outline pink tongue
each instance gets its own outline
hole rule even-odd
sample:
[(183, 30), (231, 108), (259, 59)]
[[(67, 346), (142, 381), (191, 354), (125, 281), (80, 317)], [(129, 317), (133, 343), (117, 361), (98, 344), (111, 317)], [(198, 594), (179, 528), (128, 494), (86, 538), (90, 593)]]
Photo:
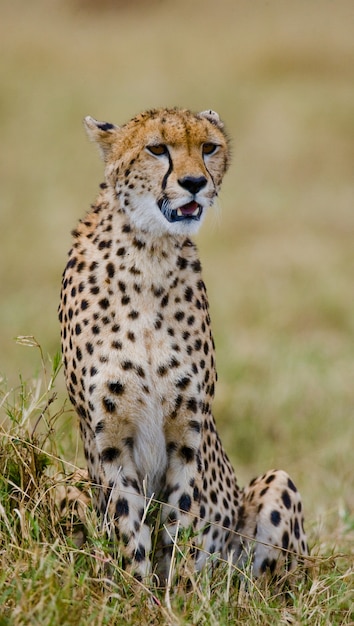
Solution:
[(191, 202), (186, 204), (181, 207), (180, 208), (181, 211), (183, 215), (189, 215), (193, 214), (198, 207), (198, 204), (194, 201)]

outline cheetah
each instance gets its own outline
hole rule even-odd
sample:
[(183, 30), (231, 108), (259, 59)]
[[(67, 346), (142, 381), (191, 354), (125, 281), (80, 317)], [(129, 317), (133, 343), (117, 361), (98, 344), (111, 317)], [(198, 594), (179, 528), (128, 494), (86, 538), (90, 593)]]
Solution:
[(216, 380), (215, 358), (206, 291), (197, 249), (190, 237), (196, 233), (216, 199), (230, 159), (229, 139), (219, 115), (211, 109), (200, 113), (177, 109), (155, 109), (139, 114), (121, 127), (86, 116), (84, 123), (90, 139), (97, 143), (105, 164), (105, 178), (94, 206), (73, 232), (73, 242), (64, 274), (59, 312), (64, 370), (69, 397), (77, 412), (89, 475), (96, 488), (96, 507), (109, 534), (118, 542), (126, 569), (140, 581), (150, 576), (156, 563), (151, 562), (152, 543), (147, 504), (153, 497), (161, 501), (160, 555), (157, 566), (161, 581), (166, 579), (171, 555), (171, 541), (180, 527), (193, 530), (195, 569), (200, 570), (212, 553), (241, 567), (252, 557), (254, 575), (296, 567), (297, 555), (308, 555), (301, 498), (291, 478), (283, 471), (271, 470), (241, 490), (217, 432), (212, 412)]

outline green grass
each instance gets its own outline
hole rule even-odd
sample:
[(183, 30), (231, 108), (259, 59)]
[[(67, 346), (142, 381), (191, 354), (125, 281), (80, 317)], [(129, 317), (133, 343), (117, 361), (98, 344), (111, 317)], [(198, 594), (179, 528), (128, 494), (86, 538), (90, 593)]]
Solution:
[[(237, 570), (231, 564), (223, 563), (211, 576), (207, 571), (189, 576), (188, 535), (178, 545), (173, 556), (174, 569), (179, 578), (171, 580), (167, 591), (160, 591), (152, 586), (137, 585), (120, 569), (119, 560), (113, 560), (107, 540), (97, 529), (96, 515), (89, 508), (86, 512), (86, 541), (77, 548), (72, 535), (78, 531), (77, 523), (69, 515), (64, 523), (59, 511), (58, 495), (65, 482), (72, 483), (73, 464), (68, 463), (62, 451), (65, 446), (65, 410), (56, 399), (55, 382), (60, 370), (60, 360), (57, 356), (52, 363), (45, 363), (41, 354), (41, 377), (29, 384), (23, 383), (16, 394), (10, 397), (2, 388), (1, 405), (4, 416), (0, 434), (0, 548), (2, 555), (0, 582), (1, 625), (62, 625), (139, 623), (144, 626), (148, 624), (276, 624), (350, 624), (354, 585), (349, 542), (353, 540), (354, 518), (344, 513), (329, 537), (312, 535), (312, 542), (316, 539), (311, 567), (306, 576), (297, 573), (294, 583), (286, 592), (261, 580), (240, 581)], [(27, 338), (26, 343), (39, 350), (35, 340)]]
[[(132, 602), (128, 584), (111, 592), (128, 600), (109, 600), (101, 585), (91, 548), (82, 554), (72, 549), (54, 517), (52, 491), (59, 475), (83, 463), (76, 422), (66, 398), (61, 371), (55, 377), (55, 388), (50, 389), (52, 372), (43, 373), (43, 363), (60, 348), (57, 315), (61, 275), (70, 241), (70, 231), (94, 199), (103, 172), (96, 153), (85, 137), (81, 121), (86, 113), (120, 124), (140, 110), (159, 105), (182, 105), (198, 110), (214, 107), (225, 121), (233, 141), (233, 163), (225, 181), (218, 210), (210, 217), (198, 239), (211, 308), (219, 377), (215, 406), (218, 428), (242, 485), (272, 466), (287, 469), (302, 492), (312, 553), (328, 558), (295, 595), (289, 609), (268, 592), (263, 599), (256, 589), (241, 597), (234, 579), (226, 602), (227, 577), (199, 581), (194, 597), (181, 589), (171, 594), (171, 607), (182, 623), (285, 623), (287, 611), (295, 624), (351, 623), (348, 607), (354, 593), (350, 581), (353, 552), (354, 483), (353, 479), (354, 347), (353, 287), (354, 36), (352, 0), (314, 0), (251, 2), (244, 0), (157, 0), (148, 3), (120, 2), (118, 10), (91, 1), (89, 11), (83, 1), (5, 0), (1, 15), (0, 185), (1, 243), (0, 371), (4, 380), (1, 457), (3, 500), (8, 526), (2, 517), (0, 605), (7, 607), (0, 623), (103, 623), (139, 622), (142, 604)], [(143, 611), (146, 624), (166, 620), (164, 602)], [(18, 345), (13, 337), (33, 334), (42, 346), (44, 357), (39, 359), (38, 347)], [(104, 541), (92, 531), (90, 541), (105, 551)], [(9, 485), (19, 483), (16, 498), (9, 494)]]

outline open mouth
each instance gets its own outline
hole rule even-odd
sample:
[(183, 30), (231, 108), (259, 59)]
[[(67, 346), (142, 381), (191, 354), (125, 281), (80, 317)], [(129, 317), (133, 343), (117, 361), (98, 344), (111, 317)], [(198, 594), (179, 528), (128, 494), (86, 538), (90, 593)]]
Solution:
[(169, 222), (173, 222), (185, 220), (199, 220), (202, 214), (203, 209), (197, 202), (193, 201), (188, 203), (177, 208), (178, 209), (164, 211), (163, 205), (160, 207), (164, 215)]

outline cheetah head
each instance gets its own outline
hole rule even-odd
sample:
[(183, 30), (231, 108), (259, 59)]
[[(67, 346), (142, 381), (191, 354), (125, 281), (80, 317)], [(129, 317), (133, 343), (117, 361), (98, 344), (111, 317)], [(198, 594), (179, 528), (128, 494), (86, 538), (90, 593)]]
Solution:
[(229, 163), (229, 146), (223, 124), (216, 112), (209, 110), (196, 114), (184, 109), (156, 109), (139, 115), (121, 127), (105, 122), (100, 122), (89, 116), (84, 121), (88, 136), (98, 144), (105, 163), (106, 182), (115, 194), (119, 206), (127, 215), (136, 228), (158, 235), (166, 234), (185, 235), (194, 234), (198, 229), (208, 208), (213, 205)]

